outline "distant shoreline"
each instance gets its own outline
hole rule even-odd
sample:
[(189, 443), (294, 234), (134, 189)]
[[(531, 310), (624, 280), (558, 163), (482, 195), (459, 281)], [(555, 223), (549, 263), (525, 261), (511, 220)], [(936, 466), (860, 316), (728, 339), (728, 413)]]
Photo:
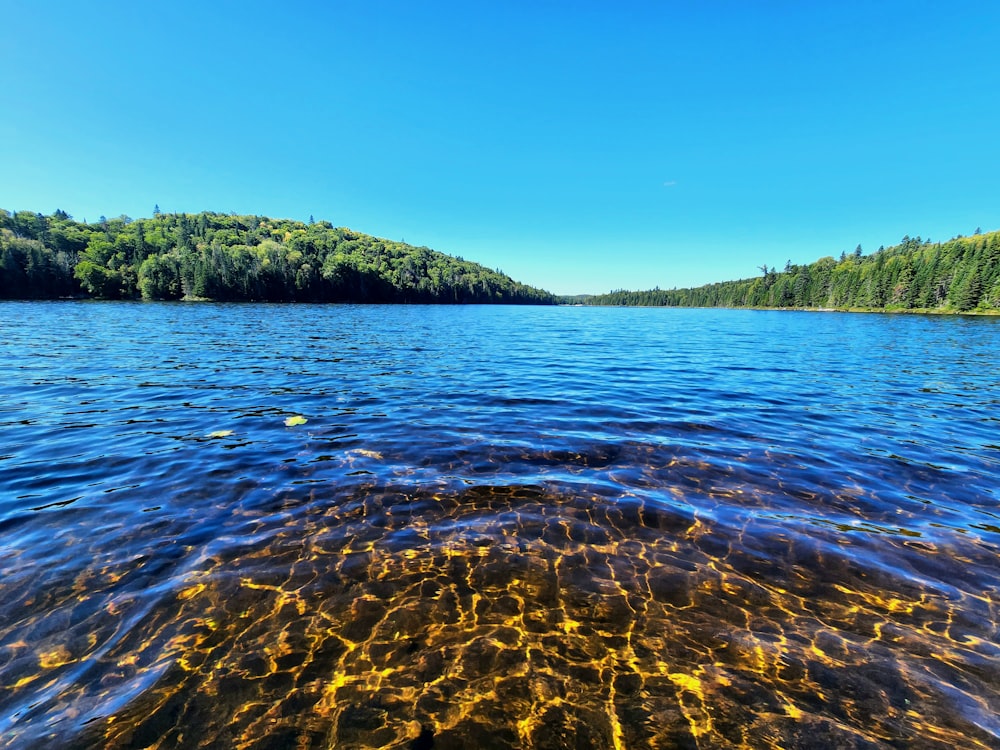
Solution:
[(600, 295), (563, 295), (560, 302), (599, 305), (736, 308), (743, 309), (782, 309), (859, 312), (906, 312), (920, 314), (997, 314), (1000, 310), (1000, 231), (983, 233), (978, 230), (970, 237), (959, 236), (940, 244), (907, 236), (897, 245), (865, 255), (859, 246), (851, 253), (841, 253), (839, 260), (829, 255), (807, 265), (786, 264), (782, 272), (765, 264), (758, 267), (763, 275), (744, 279), (714, 283), (691, 288), (653, 289), (634, 291), (621, 289)]
[(958, 316), (1000, 316), (1000, 309), (983, 309), (962, 311), (942, 308), (871, 308), (795, 307), (791, 306), (779, 307), (756, 306), (696, 305), (654, 305), (605, 304), (559, 303), (560, 307), (602, 307), (656, 309), (714, 309), (797, 312), (836, 313), (867, 313), (919, 315)]

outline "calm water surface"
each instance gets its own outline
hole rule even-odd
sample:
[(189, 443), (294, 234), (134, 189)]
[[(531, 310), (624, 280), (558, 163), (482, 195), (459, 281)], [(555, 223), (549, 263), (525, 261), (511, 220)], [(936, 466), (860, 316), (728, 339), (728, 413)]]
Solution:
[(0, 304), (0, 748), (995, 748), (1000, 747), (1000, 319), (659, 309), (208, 305), (63, 302)]

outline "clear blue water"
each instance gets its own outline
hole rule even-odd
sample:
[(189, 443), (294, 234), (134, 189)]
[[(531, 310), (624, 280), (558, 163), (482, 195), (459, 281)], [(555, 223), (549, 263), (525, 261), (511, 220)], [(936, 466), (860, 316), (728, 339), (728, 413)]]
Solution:
[(754, 311), (579, 308), (209, 305), (60, 302), (0, 305), (0, 747), (796, 748), (1000, 747), (1000, 319)]

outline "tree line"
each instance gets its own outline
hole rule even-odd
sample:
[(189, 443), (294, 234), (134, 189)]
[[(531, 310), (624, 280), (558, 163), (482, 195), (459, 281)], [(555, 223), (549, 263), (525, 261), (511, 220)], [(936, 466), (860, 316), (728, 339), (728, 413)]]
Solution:
[(325, 221), (307, 223), (252, 215), (211, 213), (162, 213), (157, 206), (151, 218), (100, 218), (97, 223), (79, 222), (60, 209), (50, 215), (0, 209), (0, 299), (52, 299), (66, 297), (161, 300), (206, 299), (222, 301), (440, 303), (505, 303), (550, 304), (556, 301), (551, 293), (518, 282), (498, 271), (426, 248), (369, 236)]
[(782, 272), (765, 264), (758, 267), (762, 274), (752, 278), (710, 284), (694, 288), (638, 291), (620, 290), (576, 301), (593, 305), (783, 308), (901, 310), (955, 312), (990, 311), (1000, 309), (1000, 231), (983, 233), (977, 229), (973, 236), (955, 238), (941, 244), (907, 236), (897, 245), (865, 255), (859, 245), (852, 253), (843, 252), (838, 259), (828, 256), (806, 265), (787, 263)]

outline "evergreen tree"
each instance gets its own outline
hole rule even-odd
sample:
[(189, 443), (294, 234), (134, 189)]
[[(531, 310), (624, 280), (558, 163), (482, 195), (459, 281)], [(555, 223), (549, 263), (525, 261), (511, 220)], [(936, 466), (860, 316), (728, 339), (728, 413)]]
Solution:
[(887, 248), (883, 246), (873, 255), (863, 256), (859, 245), (852, 254), (841, 253), (839, 262), (828, 256), (806, 266), (795, 266), (788, 262), (782, 274), (766, 264), (757, 267), (764, 275), (753, 279), (717, 283), (691, 289), (675, 289), (666, 294), (656, 290), (645, 292), (616, 291), (588, 298), (585, 304), (643, 304), (681, 306), (818, 307), (881, 309), (931, 309), (962, 312), (977, 309), (1000, 309), (1000, 231), (935, 244), (917, 237), (904, 236), (899, 245)]

